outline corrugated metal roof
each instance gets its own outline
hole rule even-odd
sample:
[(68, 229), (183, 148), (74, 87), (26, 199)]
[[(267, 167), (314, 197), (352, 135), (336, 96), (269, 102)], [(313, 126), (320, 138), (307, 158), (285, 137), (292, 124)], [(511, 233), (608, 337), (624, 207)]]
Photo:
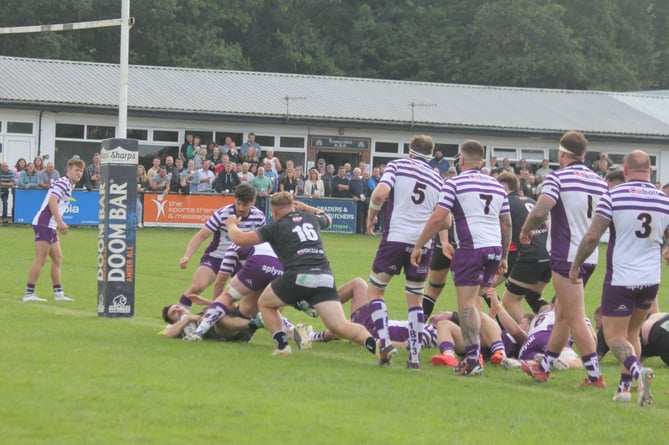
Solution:
[[(286, 115), (286, 97), (296, 98), (288, 100), (290, 117), (299, 119), (349, 121), (406, 125), (412, 121), (417, 125), (460, 128), (464, 127), (535, 132), (559, 132), (570, 129), (578, 129), (590, 133), (658, 138), (669, 136), (669, 97), (661, 95), (480, 86), (270, 73), (139, 66), (129, 66), (128, 110), (142, 110), (220, 115), (281, 117)], [(114, 108), (118, 103), (119, 65), (111, 64), (5, 57), (0, 57), (0, 103), (19, 103)]]

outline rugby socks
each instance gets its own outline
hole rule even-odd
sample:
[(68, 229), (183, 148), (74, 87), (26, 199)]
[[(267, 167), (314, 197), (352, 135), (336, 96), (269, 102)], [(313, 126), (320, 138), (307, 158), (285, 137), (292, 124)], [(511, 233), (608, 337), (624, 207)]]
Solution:
[(623, 364), (625, 368), (629, 371), (634, 380), (638, 380), (642, 366), (638, 358), (634, 355), (633, 355), (626, 358)]
[(184, 294), (183, 293), (179, 299), (179, 300), (178, 304), (183, 307), (187, 309), (190, 309), (192, 305), (192, 301)]
[(498, 351), (502, 351), (506, 357), (505, 351), (505, 348), (503, 342), (501, 341), (493, 341), (490, 347), (493, 354)]
[(212, 328), (217, 321), (226, 315), (228, 311), (226, 307), (222, 303), (218, 302), (214, 302), (205, 312), (202, 320), (195, 332), (196, 335), (202, 336)]
[(282, 350), (286, 348), (288, 345), (288, 338), (286, 333), (283, 329), (279, 331), (275, 332), (272, 337), (275, 344), (278, 350)]
[(420, 340), (423, 333), (424, 321), (424, 316), (422, 307), (418, 306), (409, 309), (408, 314), (408, 332), (409, 336), (408, 343), (410, 355), (409, 361), (412, 363), (420, 363), (421, 340)]
[(287, 332), (290, 331), (294, 330), (294, 326), (291, 321), (287, 319), (288, 318), (282, 316), (282, 321), (284, 328)]
[(465, 349), (466, 357), (466, 364), (469, 366), (477, 366), (480, 353), (480, 343), (475, 343), (470, 345), (466, 345)]
[(623, 392), (630, 392), (631, 390), (632, 382), (633, 378), (632, 375), (628, 374), (621, 373), (620, 379), (617, 391), (618, 393)]
[(448, 354), (454, 355), (454, 345), (453, 343), (448, 341), (444, 341), (439, 344), (439, 347), (441, 354), (450, 353)]
[(422, 304), (425, 319), (428, 319), (433, 311), (436, 303), (436, 300), (432, 298), (425, 294), (423, 295)]
[(370, 302), (371, 317), (379, 339), (381, 343), (381, 348), (383, 348), (390, 344), (390, 341), (388, 329), (388, 317), (387, 308), (383, 299), (375, 299)]
[(585, 367), (588, 375), (588, 379), (592, 382), (597, 381), (601, 375), (597, 353), (595, 352), (582, 356), (582, 360)]
[(35, 284), (31, 283), (27, 283), (25, 291), (25, 294), (34, 294), (35, 290)]
[(54, 284), (53, 287), (54, 293), (62, 293), (63, 291), (62, 285), (60, 284)]
[(312, 342), (327, 342), (326, 335), (326, 331), (318, 331), (320, 332), (315, 332), (311, 335), (310, 336), (309, 340)]
[(541, 368), (546, 372), (550, 372), (554, 366), (558, 359), (560, 352), (556, 353), (546, 349), (546, 353), (540, 364)]

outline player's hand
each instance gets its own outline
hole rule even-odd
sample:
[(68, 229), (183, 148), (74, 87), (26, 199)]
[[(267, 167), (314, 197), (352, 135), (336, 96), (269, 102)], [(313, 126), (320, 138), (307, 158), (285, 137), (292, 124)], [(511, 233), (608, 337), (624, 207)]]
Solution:
[(376, 217), (374, 219), (370, 220), (368, 218), (367, 223), (367, 233), (372, 236), (376, 235), (375, 234), (374, 228)]
[(422, 248), (414, 246), (411, 255), (410, 260), (411, 264), (415, 267), (419, 267), (422, 257)]
[(521, 231), (519, 238), (520, 243), (524, 245), (528, 245), (531, 243), (532, 233), (531, 231), (527, 233)]
[(58, 232), (62, 235), (67, 235), (69, 229), (66, 223), (62, 222), (60, 223), (58, 223)]
[(185, 269), (186, 269), (187, 265), (189, 261), (189, 258), (184, 256), (180, 259), (179, 264), (180, 268)]
[(569, 271), (569, 278), (571, 282), (575, 284), (579, 284), (583, 282), (579, 276), (580, 269), (572, 266)]
[(234, 214), (232, 215), (230, 215), (226, 221), (226, 225), (229, 227), (232, 225), (236, 226), (241, 219), (241, 218)]
[(502, 259), (499, 265), (497, 274), (501, 276), (502, 275), (506, 274), (506, 273), (508, 269), (508, 262), (506, 259)]
[(211, 304), (211, 300), (204, 298), (197, 294), (189, 294), (187, 295), (186, 295), (192, 302), (196, 304), (206, 306), (204, 305), (209, 305)]
[(447, 243), (442, 245), (442, 252), (445, 257), (452, 260), (455, 250), (455, 248), (449, 243)]

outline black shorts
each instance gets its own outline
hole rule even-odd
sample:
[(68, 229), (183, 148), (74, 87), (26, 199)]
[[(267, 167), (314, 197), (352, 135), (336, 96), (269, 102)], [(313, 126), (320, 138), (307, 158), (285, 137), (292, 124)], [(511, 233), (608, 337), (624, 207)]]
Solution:
[(514, 267), (518, 257), (518, 251), (516, 250), (514, 251), (509, 251), (507, 259), (507, 271), (504, 275), (504, 277), (508, 279), (511, 272), (513, 268)]
[(451, 261), (448, 257), (444, 256), (441, 246), (435, 245), (433, 250), (432, 257), (430, 265), (430, 270), (434, 270), (438, 271), (446, 269), (449, 269), (451, 265)]
[(669, 315), (657, 321), (653, 325), (649, 333), (647, 345), (643, 345), (643, 351), (645, 356), (659, 356), (665, 364), (669, 365)]
[(273, 292), (285, 303), (291, 306), (299, 301), (304, 300), (308, 302), (313, 306), (325, 301), (339, 301), (335, 280), (331, 271), (316, 271), (311, 270), (300, 272), (286, 272), (280, 277), (271, 282)]
[(550, 259), (539, 260), (519, 255), (515, 261), (513, 266), (509, 265), (509, 277), (516, 281), (529, 284), (535, 284), (538, 282), (543, 282), (548, 283), (551, 279)]

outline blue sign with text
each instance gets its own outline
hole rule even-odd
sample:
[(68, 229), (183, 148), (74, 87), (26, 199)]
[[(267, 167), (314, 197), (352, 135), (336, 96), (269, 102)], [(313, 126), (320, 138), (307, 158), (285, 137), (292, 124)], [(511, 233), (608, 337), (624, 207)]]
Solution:
[[(97, 226), (99, 219), (98, 215), (99, 203), (99, 193), (96, 191), (78, 191), (74, 190), (72, 196), (71, 200), (63, 217), (64, 222), (69, 225), (78, 225)], [(15, 223), (31, 224), (33, 219), (38, 211), (46, 195), (47, 190), (25, 189), (16, 189), (15, 200)]]

